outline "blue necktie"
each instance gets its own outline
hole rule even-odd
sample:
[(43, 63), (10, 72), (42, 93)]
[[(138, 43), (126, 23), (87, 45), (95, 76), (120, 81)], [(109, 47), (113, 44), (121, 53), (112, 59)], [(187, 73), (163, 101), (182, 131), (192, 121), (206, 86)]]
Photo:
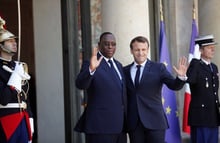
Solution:
[(140, 72), (141, 65), (137, 65), (137, 69), (135, 77), (135, 87), (137, 88), (139, 86)]

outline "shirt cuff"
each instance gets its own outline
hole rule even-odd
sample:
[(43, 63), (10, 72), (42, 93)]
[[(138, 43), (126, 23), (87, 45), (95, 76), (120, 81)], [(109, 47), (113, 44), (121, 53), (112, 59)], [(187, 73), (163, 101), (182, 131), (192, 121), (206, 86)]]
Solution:
[(189, 78), (186, 76), (178, 76), (179, 79), (183, 81), (185, 81)]
[(90, 75), (94, 75), (94, 74), (96, 70), (93, 71), (93, 73), (89, 67), (89, 69)]

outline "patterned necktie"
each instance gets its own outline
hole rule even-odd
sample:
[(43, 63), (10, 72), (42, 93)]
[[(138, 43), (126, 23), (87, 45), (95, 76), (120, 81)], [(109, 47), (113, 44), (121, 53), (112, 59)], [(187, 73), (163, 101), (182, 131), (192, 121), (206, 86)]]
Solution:
[(140, 72), (141, 65), (137, 65), (137, 69), (135, 77), (135, 87), (137, 88), (139, 86)]

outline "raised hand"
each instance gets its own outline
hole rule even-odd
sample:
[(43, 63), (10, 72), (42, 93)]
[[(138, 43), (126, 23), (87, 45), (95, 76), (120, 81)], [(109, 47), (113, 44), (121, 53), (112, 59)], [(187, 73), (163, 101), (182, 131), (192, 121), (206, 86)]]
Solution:
[(103, 58), (103, 56), (100, 57), (98, 61), (97, 56), (98, 48), (93, 48), (92, 57), (91, 55), (90, 64), (90, 69), (92, 72), (96, 70), (95, 69), (99, 66), (101, 61)]
[(186, 76), (187, 68), (188, 70), (187, 59), (185, 57), (181, 57), (179, 60), (178, 68), (177, 69), (174, 65), (173, 68), (175, 72), (176, 72), (178, 76)]

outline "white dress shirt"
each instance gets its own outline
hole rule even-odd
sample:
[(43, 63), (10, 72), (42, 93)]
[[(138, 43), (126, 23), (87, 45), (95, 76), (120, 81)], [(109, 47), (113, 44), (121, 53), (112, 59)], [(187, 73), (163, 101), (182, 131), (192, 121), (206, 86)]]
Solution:
[[(132, 65), (130, 70), (131, 78), (134, 84), (135, 81), (135, 78), (137, 69), (137, 65), (138, 65), (135, 61), (133, 65)], [(139, 65), (141, 65), (140, 70), (140, 76), (139, 81), (140, 81), (142, 76), (145, 65), (147, 61), (147, 60), (141, 64)]]

